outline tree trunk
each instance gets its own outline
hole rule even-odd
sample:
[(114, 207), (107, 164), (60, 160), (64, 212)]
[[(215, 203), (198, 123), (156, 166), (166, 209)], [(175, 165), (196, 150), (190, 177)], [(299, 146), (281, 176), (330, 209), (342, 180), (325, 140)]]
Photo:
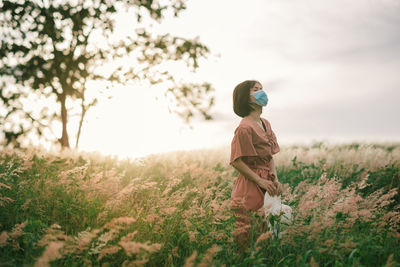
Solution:
[(69, 141), (67, 130), (67, 117), (66, 100), (66, 96), (65, 94), (61, 94), (59, 100), (60, 98), (61, 110), (62, 128), (62, 136), (60, 140), (59, 140), (61, 144), (62, 148), (70, 148)]
[(79, 141), (82, 127), (86, 111), (87, 111), (82, 102), (82, 111), (78, 129), (76, 141), (75, 148), (78, 148)]

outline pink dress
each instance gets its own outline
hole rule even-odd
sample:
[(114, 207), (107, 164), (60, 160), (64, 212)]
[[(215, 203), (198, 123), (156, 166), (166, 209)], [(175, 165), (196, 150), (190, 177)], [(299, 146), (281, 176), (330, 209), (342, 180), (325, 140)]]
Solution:
[[(266, 133), (252, 118), (245, 117), (241, 121), (235, 132), (231, 145), (231, 151), (230, 164), (240, 156), (245, 164), (263, 179), (271, 180), (275, 180), (275, 176), (273, 172), (269, 167), (270, 161), (273, 155), (280, 151), (275, 135), (268, 120), (264, 118), (261, 118), (266, 128)], [(231, 196), (231, 207), (236, 209), (235, 213), (246, 217), (247, 211), (257, 211), (263, 206), (265, 190), (260, 188), (257, 184), (249, 180), (239, 173), (233, 188)], [(244, 222), (249, 220), (242, 221)]]

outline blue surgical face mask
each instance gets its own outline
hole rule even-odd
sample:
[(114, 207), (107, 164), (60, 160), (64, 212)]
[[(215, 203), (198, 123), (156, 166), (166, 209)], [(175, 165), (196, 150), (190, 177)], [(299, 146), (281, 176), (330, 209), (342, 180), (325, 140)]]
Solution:
[(262, 90), (260, 90), (255, 92), (251, 95), (256, 99), (253, 102), (261, 106), (266, 106), (268, 102), (268, 97), (264, 91)]

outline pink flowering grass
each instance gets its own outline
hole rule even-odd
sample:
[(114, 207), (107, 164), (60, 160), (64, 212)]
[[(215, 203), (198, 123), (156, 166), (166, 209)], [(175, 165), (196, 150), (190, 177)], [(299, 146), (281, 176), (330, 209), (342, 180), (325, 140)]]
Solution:
[[(278, 178), (283, 185), (282, 202), (293, 208), (293, 225), (278, 224), (279, 238), (265, 228), (267, 221), (262, 212), (252, 213), (252, 226), (235, 228), (235, 218), (230, 207), (230, 195), (237, 172), (228, 164), (230, 148), (168, 153), (149, 156), (145, 158), (120, 160), (95, 153), (79, 153), (75, 151), (46, 152), (34, 147), (24, 150), (0, 149), (0, 265), (4, 263), (13, 266), (231, 266), (310, 266), (336, 265), (395, 266), (400, 262), (399, 246), (400, 234), (400, 199), (399, 194), (400, 144), (357, 144), (330, 146), (315, 144), (309, 147), (285, 147), (275, 156)], [(250, 234), (245, 249), (240, 250), (235, 241), (235, 234), (241, 231)]]

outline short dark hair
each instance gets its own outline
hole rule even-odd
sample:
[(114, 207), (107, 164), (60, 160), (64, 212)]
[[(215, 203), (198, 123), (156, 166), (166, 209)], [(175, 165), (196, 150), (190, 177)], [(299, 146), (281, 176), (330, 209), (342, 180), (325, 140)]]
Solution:
[(253, 109), (250, 105), (250, 90), (255, 84), (260, 82), (254, 80), (247, 80), (240, 83), (234, 88), (233, 95), (233, 109), (235, 113), (236, 114), (242, 118), (250, 114), (250, 112), (254, 110)]

